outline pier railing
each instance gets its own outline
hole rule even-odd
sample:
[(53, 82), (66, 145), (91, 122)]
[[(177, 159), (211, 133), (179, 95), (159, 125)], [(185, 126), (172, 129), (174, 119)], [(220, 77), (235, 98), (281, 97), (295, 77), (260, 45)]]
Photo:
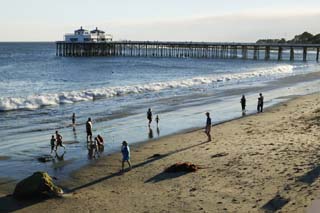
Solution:
[[(299, 60), (306, 61), (309, 59), (319, 61), (320, 44), (291, 44), (247, 43), (231, 43), (209, 42), (182, 42), (160, 41), (121, 41), (99, 42), (84, 42), (82, 43), (61, 41), (56, 43), (56, 55), (59, 56), (128, 56), (145, 57), (167, 57), (190, 58), (208, 58), (231, 59), (251, 59), (256, 60), (260, 59), (269, 60), (284, 60), (284, 54), (289, 61), (297, 60), (299, 55)], [(308, 57), (308, 53), (312, 52), (312, 58)]]

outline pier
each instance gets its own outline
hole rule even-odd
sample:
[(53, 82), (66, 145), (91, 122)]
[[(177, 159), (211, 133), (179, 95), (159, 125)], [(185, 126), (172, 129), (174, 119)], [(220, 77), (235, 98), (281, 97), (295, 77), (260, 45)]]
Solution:
[[(108, 56), (120, 56), (143, 57), (164, 57), (187, 58), (229, 59), (241, 59), (264, 60), (288, 60), (292, 61), (297, 60), (307, 61), (309, 59), (319, 61), (320, 44), (277, 44), (245, 43), (229, 43), (207, 42), (175, 42), (153, 41), (120, 41), (98, 42), (74, 42), (58, 41), (56, 44), (56, 56), (73, 57)], [(307, 57), (311, 51), (313, 52), (312, 57)], [(301, 56), (300, 58), (296, 57), (297, 55)], [(283, 58), (285, 54), (287, 57)]]

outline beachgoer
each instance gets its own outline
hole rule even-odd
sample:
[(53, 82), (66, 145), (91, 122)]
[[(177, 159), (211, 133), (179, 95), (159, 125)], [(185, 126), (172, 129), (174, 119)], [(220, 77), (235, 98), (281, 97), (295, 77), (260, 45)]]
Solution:
[(122, 159), (122, 170), (120, 171), (124, 172), (124, 163), (127, 162), (129, 166), (130, 171), (132, 167), (131, 168), (130, 155), (130, 149), (127, 142), (125, 141), (123, 141), (121, 150), (123, 158)]
[(95, 137), (93, 142), (91, 144), (91, 148), (93, 151), (94, 152), (93, 157), (95, 158), (97, 154), (99, 158), (100, 157), (99, 152), (98, 140), (97, 137)]
[(61, 143), (63, 143), (62, 140), (62, 136), (57, 132), (59, 131), (54, 132), (56, 133), (56, 152), (58, 148), (58, 146), (59, 146), (63, 147), (65, 150), (65, 146)]
[(103, 146), (104, 144), (104, 140), (101, 135), (98, 134), (97, 137), (98, 141), (98, 145), (99, 145)]
[(87, 122), (86, 123), (86, 128), (87, 138), (87, 142), (89, 142), (89, 137), (91, 142), (92, 140), (92, 122), (90, 117), (89, 117)]
[(258, 99), (257, 109), (258, 113), (263, 112), (264, 97), (263, 97), (262, 93), (260, 93)]
[(51, 153), (54, 151), (56, 139), (55, 140), (54, 135), (52, 135), (52, 137), (50, 141), (51, 149)]
[(157, 115), (155, 121), (156, 119), (157, 127), (159, 124), (159, 119), (160, 121), (159, 116), (160, 115)]
[(76, 116), (75, 118), (75, 113), (73, 113), (72, 118), (72, 125), (75, 126), (75, 122)]
[(207, 119), (206, 122), (205, 132), (208, 137), (208, 141), (211, 141), (211, 122), (210, 113), (208, 112), (206, 112)]
[(104, 140), (101, 135), (98, 134), (97, 136), (97, 140), (98, 144), (99, 152), (103, 152), (104, 150)]
[(147, 118), (149, 122), (148, 124), (150, 127), (152, 120), (152, 112), (150, 107), (147, 112)]
[(245, 110), (246, 106), (246, 100), (245, 95), (242, 95), (242, 97), (240, 101), (242, 109), (242, 112), (245, 112), (246, 108)]

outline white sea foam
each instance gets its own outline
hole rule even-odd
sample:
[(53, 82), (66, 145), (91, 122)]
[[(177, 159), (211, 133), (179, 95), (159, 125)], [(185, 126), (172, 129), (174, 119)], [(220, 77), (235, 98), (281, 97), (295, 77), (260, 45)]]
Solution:
[(256, 70), (251, 72), (237, 73), (216, 75), (171, 81), (127, 86), (109, 87), (77, 91), (64, 92), (57, 94), (46, 94), (34, 95), (26, 97), (10, 97), (0, 98), (0, 111), (27, 109), (31, 110), (46, 106), (65, 104), (69, 104), (82, 101), (91, 101), (95, 99), (104, 98), (134, 94), (153, 92), (157, 92), (162, 90), (180, 88), (185, 88), (208, 84), (213, 84), (218, 82), (222, 82), (235, 80), (237, 81), (245, 79), (257, 78), (262, 77), (282, 75), (293, 73), (294, 66), (290, 65), (280, 65), (273, 68)]

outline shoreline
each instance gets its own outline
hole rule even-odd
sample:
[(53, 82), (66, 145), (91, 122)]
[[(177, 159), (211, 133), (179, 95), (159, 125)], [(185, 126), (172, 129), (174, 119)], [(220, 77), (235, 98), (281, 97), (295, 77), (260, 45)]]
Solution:
[[(58, 181), (69, 193), (62, 199), (53, 199), (16, 208), (17, 203), (11, 201), (5, 206), (6, 210), (39, 211), (83, 211), (138, 212), (169, 212), (173, 210), (177, 212), (201, 212), (246, 211), (263, 212), (267, 210), (303, 212), (319, 194), (320, 184), (316, 171), (319, 163), (317, 151), (319, 134), (319, 127), (316, 119), (318, 114), (320, 97), (319, 92), (294, 98), (288, 101), (282, 102), (266, 109), (264, 113), (249, 115), (216, 124), (212, 127), (213, 142), (205, 143), (206, 137), (201, 129), (192, 130), (167, 136), (148, 142), (135, 144), (131, 146), (133, 170), (122, 175), (118, 173), (121, 165), (119, 153), (108, 155), (76, 171), (66, 180)], [(180, 161), (189, 161), (207, 167), (194, 173), (186, 174), (169, 175), (162, 172), (169, 165)], [(0, 207), (6, 198), (0, 190)], [(126, 203), (119, 211), (119, 206), (122, 201)], [(151, 157), (158, 153), (161, 157)]]
[[(137, 107), (133, 107), (132, 115), (118, 119), (113, 119), (109, 120), (109, 115), (98, 116), (99, 121), (95, 126), (95, 133), (103, 135), (107, 139), (105, 154), (116, 151), (117, 152), (120, 146), (119, 142), (129, 139), (131, 143), (138, 143), (150, 141), (150, 137), (157, 138), (168, 135), (171, 135), (193, 130), (203, 125), (203, 119), (201, 115), (204, 111), (209, 111), (214, 114), (213, 122), (228, 121), (241, 116), (238, 97), (239, 94), (245, 93), (248, 101), (248, 113), (256, 113), (256, 95), (258, 91), (263, 93), (266, 98), (266, 107), (285, 101), (291, 97), (287, 95), (297, 94), (301, 95), (319, 90), (313, 85), (318, 85), (318, 79), (320, 72), (306, 74), (300, 75), (301, 80), (296, 76), (289, 76), (282, 79), (275, 79), (270, 82), (266, 82), (263, 87), (252, 87), (248, 83), (243, 89), (237, 87), (241, 85), (228, 88), (217, 88), (218, 93), (209, 93), (202, 97), (186, 96), (179, 97), (175, 102), (174, 99), (165, 99), (153, 104), (156, 108), (155, 112), (159, 112), (163, 123), (160, 121), (160, 131), (153, 125), (151, 132), (145, 124), (145, 120), (144, 111), (138, 109)], [(73, 131), (69, 126), (60, 130), (65, 139), (69, 141), (74, 140), (79, 141), (79, 144), (71, 144), (67, 147), (71, 150), (64, 156), (64, 160), (72, 160), (73, 163), (67, 165), (59, 170), (55, 169), (54, 163), (39, 164), (35, 159), (39, 155), (48, 154), (47, 138), (54, 130), (47, 127), (47, 123), (36, 126), (34, 130), (41, 129), (41, 132), (34, 131), (17, 133), (12, 130), (3, 138), (5, 147), (8, 147), (11, 153), (6, 153), (6, 149), (2, 149), (2, 155), (10, 155), (11, 159), (4, 161), (0, 161), (0, 167), (7, 171), (5, 176), (21, 179), (28, 175), (30, 171), (39, 170), (44, 170), (57, 177), (61, 178), (65, 178), (72, 172), (86, 165), (91, 163), (87, 158), (87, 151), (84, 140), (85, 136), (81, 126), (77, 126), (77, 131)], [(117, 111), (116, 117), (130, 109), (126, 107)], [(95, 117), (96, 110), (102, 108), (98, 107), (90, 112), (90, 116)], [(59, 117), (53, 116), (53, 124), (60, 119)], [(31, 162), (26, 167), (24, 163), (25, 159)], [(81, 122), (87, 115), (78, 117)], [(148, 107), (149, 106), (141, 104), (140, 109)], [(284, 81), (284, 86), (280, 88), (279, 83)], [(71, 107), (66, 105), (66, 111), (71, 110)], [(35, 146), (30, 146), (31, 143), (25, 143), (26, 140), (30, 141)], [(105, 102), (97, 102), (97, 106)], [(176, 103), (182, 101), (181, 105)], [(164, 103), (169, 102), (168, 106)], [(306, 83), (300, 84), (305, 81)]]

